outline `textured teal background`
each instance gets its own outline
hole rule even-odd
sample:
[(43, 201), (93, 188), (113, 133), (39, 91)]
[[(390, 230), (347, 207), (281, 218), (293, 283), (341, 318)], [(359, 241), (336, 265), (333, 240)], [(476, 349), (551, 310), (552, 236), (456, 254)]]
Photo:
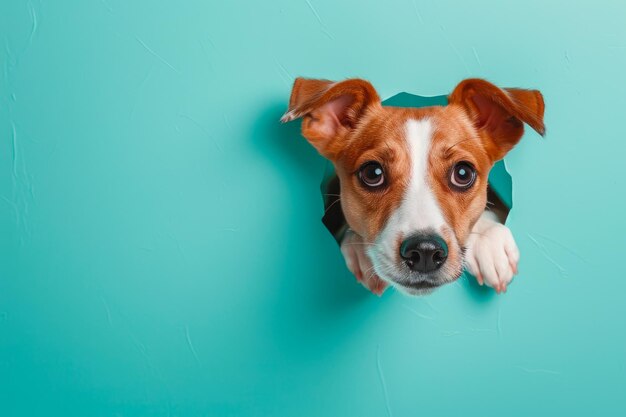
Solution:
[[(2, 1), (0, 5), (0, 416), (434, 416), (623, 415), (626, 411), (626, 282), (623, 270), (625, 239), (623, 166), (626, 147), (626, 7), (623, 2), (385, 1), (276, 0), (263, 2), (75, 0), (76, 1)], [(531, 132), (506, 160), (513, 177), (514, 208), (508, 221), (522, 252), (520, 273), (506, 295), (499, 296), (464, 279), (425, 298), (408, 298), (390, 290), (380, 299), (365, 292), (348, 273), (336, 245), (322, 225), (319, 185), (325, 164), (298, 134), (298, 124), (279, 125), (293, 79), (297, 75), (338, 79), (357, 75), (371, 80), (384, 98), (402, 91), (423, 95), (447, 94), (463, 77), (482, 76), (502, 86), (539, 87), (546, 97), (546, 140)]]

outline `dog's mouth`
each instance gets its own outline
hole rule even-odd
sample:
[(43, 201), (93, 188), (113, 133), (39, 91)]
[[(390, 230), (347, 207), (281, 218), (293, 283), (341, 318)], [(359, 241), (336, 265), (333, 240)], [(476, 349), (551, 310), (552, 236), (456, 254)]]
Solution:
[(417, 296), (422, 295), (427, 295), (429, 294), (441, 286), (448, 282), (435, 283), (424, 281), (412, 283), (400, 283), (396, 281), (392, 281), (391, 285), (392, 285), (405, 294)]
[(442, 286), (455, 282), (462, 274), (462, 269), (461, 271), (450, 273), (441, 273), (444, 271), (440, 271), (432, 276), (422, 276), (421, 278), (405, 276), (401, 278), (388, 275), (381, 277), (395, 287), (404, 292), (413, 295), (425, 295), (430, 293)]
[(417, 290), (425, 290), (438, 288), (440, 286), (444, 284), (444, 282), (436, 283), (434, 283), (426, 281), (419, 281), (421, 282), (411, 283), (403, 283), (398, 285), (400, 285), (407, 288)]
[(453, 277), (448, 277), (448, 279), (440, 280), (435, 282), (426, 280), (411, 282), (404, 281), (400, 282), (394, 280), (392, 285), (407, 293), (415, 295), (420, 295), (427, 294), (444, 285), (454, 282), (459, 276), (455, 276)]

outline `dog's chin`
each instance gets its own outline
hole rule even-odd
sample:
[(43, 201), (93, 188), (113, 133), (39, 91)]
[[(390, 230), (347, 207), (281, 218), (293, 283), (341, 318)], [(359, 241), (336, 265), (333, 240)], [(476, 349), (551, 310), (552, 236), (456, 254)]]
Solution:
[(423, 280), (412, 282), (402, 281), (396, 280), (390, 277), (385, 277), (385, 281), (386, 281), (403, 293), (414, 296), (421, 296), (430, 294), (443, 285), (449, 284), (457, 280), (462, 275), (460, 274), (440, 278), (435, 281), (427, 280)]
[(432, 284), (427, 282), (423, 282), (411, 285), (397, 283), (396, 281), (391, 285), (393, 285), (399, 290), (404, 293), (408, 295), (417, 296), (421, 296), (431, 294), (434, 290), (438, 288), (445, 283), (436, 284)]

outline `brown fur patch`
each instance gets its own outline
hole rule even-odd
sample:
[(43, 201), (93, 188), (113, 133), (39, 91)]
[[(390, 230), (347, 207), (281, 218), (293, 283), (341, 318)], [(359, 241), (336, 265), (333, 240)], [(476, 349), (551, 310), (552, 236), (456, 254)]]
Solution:
[[(492, 162), (480, 138), (476, 133), (469, 119), (462, 110), (454, 106), (448, 106), (435, 113), (430, 119), (433, 126), (433, 135), (429, 157), (429, 183), (447, 222), (454, 232), (456, 238), (460, 245), (464, 244), (474, 224), (485, 209), (489, 171), (491, 170)], [(461, 161), (469, 162), (476, 170), (477, 175), (473, 186), (466, 190), (461, 191), (450, 185), (450, 180), (454, 166)]]
[[(406, 142), (404, 121), (413, 110), (387, 107), (378, 107), (369, 111), (353, 132), (345, 138), (344, 144), (335, 163), (337, 172), (340, 179), (342, 207), (347, 221), (351, 228), (371, 242), (376, 238), (395, 209), (400, 205), (408, 183), (411, 164), (408, 147)], [(387, 186), (379, 190), (371, 190), (361, 184), (358, 175), (359, 168), (368, 161), (376, 161), (382, 165)]]

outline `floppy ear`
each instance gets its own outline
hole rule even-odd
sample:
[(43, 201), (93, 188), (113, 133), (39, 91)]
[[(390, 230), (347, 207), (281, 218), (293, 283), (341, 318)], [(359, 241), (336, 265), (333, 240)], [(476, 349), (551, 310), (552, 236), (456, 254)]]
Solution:
[(543, 120), (544, 110), (544, 103), (542, 95), (539, 91), (513, 88), (502, 89), (484, 80), (478, 79), (468, 79), (463, 81), (457, 86), (449, 97), (449, 103), (462, 106), (474, 123), (482, 138), (484, 146), (494, 162), (503, 158), (519, 141), (523, 135), (525, 122), (542, 136), (546, 133)]
[(361, 79), (350, 79), (340, 82), (335, 82), (324, 80), (297, 78), (294, 83), (289, 103), (289, 109), (280, 120), (284, 123), (302, 117), (302, 134), (318, 151), (322, 155), (331, 160), (337, 157), (342, 145), (340, 139), (343, 135), (355, 127), (359, 120), (370, 106), (380, 106), (380, 99), (376, 91), (370, 83)]

